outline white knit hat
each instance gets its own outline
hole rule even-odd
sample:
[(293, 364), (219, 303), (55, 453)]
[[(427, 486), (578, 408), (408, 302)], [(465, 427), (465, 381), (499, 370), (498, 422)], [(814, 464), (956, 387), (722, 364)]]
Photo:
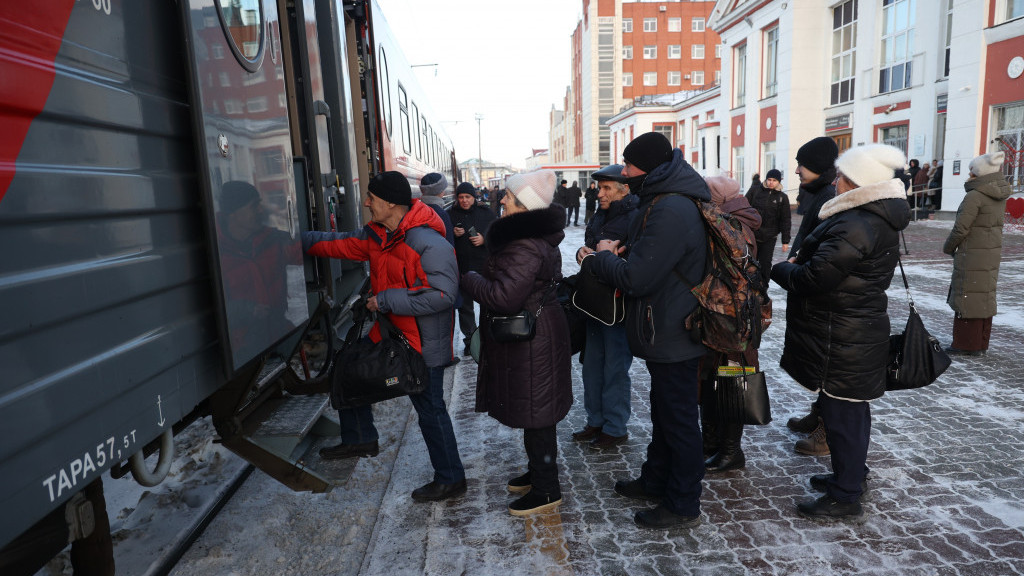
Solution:
[(982, 176), (994, 173), (999, 171), (1004, 161), (1004, 151), (998, 151), (992, 153), (979, 156), (974, 159), (970, 162), (969, 169), (970, 173), (976, 176)]
[(898, 149), (892, 146), (884, 144), (869, 144), (869, 145), (853, 147), (844, 152), (835, 162), (836, 169), (858, 186), (861, 187), (894, 179), (896, 170), (906, 166), (906, 156)]
[(508, 178), (506, 185), (507, 190), (512, 193), (519, 202), (529, 210), (535, 210), (548, 208), (552, 202), (556, 185), (555, 173), (550, 170), (540, 170), (531, 172), (516, 174)]

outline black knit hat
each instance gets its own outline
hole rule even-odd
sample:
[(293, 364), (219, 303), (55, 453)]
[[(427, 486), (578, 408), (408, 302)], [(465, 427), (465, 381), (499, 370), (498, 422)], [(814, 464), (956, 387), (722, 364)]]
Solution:
[(798, 151), (796, 157), (797, 162), (811, 171), (817, 174), (823, 174), (834, 166), (839, 153), (838, 147), (834, 140), (829, 137), (823, 136), (815, 138), (801, 146)]
[(770, 169), (766, 174), (765, 179), (774, 179), (781, 182), (782, 180), (782, 174), (780, 170), (776, 169)]
[(252, 184), (242, 181), (228, 181), (222, 185), (221, 194), (219, 198), (219, 207), (221, 213), (227, 215), (233, 213), (254, 201), (260, 200), (260, 196), (257, 190)]
[(411, 189), (410, 185), (406, 177), (401, 173), (394, 171), (386, 171), (376, 175), (371, 179), (368, 187), (371, 194), (385, 201), (398, 205), (411, 206), (412, 202)]
[(456, 190), (456, 198), (458, 195), (467, 194), (473, 196), (474, 198), (478, 198), (478, 193), (475, 187), (471, 183), (467, 182), (463, 182), (459, 184)]
[(623, 158), (631, 164), (647, 173), (649, 173), (661, 164), (671, 160), (673, 149), (672, 145), (663, 134), (656, 132), (648, 132), (637, 137), (626, 146), (623, 151)]

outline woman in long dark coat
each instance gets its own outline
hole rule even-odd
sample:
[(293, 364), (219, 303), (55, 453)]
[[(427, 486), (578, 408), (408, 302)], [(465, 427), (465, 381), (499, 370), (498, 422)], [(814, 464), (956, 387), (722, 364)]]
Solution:
[(942, 249), (954, 258), (954, 268), (947, 302), (955, 313), (952, 344), (946, 351), (953, 354), (982, 355), (988, 349), (992, 320), (996, 312), (996, 289), (1001, 256), (1002, 234), (1006, 205), (1011, 189), (1000, 169), (1005, 155), (1001, 152), (976, 157), (970, 164), (970, 177), (964, 185), (967, 193), (960, 206), (953, 227)]
[(822, 221), (805, 239), (794, 263), (783, 261), (773, 266), (771, 278), (788, 291), (785, 343), (780, 365), (800, 384), (818, 394), (818, 404), (832, 458), (833, 474), (812, 476), (810, 486), (827, 494), (815, 500), (798, 504), (798, 512), (812, 518), (856, 518), (864, 515), (860, 502), (867, 475), (866, 459), (870, 437), (871, 419), (869, 402), (884, 395), (890, 331), (886, 292), (890, 284), (899, 255), (899, 232), (909, 224), (910, 212), (902, 182), (894, 177), (894, 171), (906, 162), (902, 152), (882, 143), (848, 149), (837, 161), (836, 196), (822, 205), (818, 216)]
[[(461, 287), (469, 296), (482, 304), (481, 354), (477, 385), (476, 410), (487, 413), (506, 426), (524, 429), (524, 443), (529, 463), (528, 472), (509, 481), (508, 488), (512, 493), (526, 493), (508, 506), (511, 514), (521, 516), (553, 510), (561, 501), (560, 485), (558, 480), (556, 426), (567, 414), (572, 402), (569, 333), (565, 315), (557, 301), (554, 286), (561, 278), (561, 256), (558, 246), (564, 237), (565, 209), (558, 204), (551, 205), (554, 188), (554, 172), (541, 171), (511, 176), (507, 183), (507, 191), (503, 199), (504, 215), (492, 224), (486, 236), (489, 257), (482, 273), (471, 272), (462, 276)], [(525, 309), (535, 313), (540, 308), (536, 323), (536, 335), (529, 342), (496, 342), (489, 327), (491, 316), (515, 314)]]

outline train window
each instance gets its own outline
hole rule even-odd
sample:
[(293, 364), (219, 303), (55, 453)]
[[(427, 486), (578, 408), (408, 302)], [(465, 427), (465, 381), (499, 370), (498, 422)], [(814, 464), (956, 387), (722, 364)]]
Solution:
[(410, 121), (406, 91), (400, 82), (398, 85), (399, 105), (402, 144), (404, 152), (409, 155), (412, 152), (410, 138), (411, 134), (410, 127)]
[(379, 51), (378, 66), (379, 96), (381, 108), (383, 113), (382, 118), (384, 124), (384, 128), (389, 138), (392, 136), (391, 115), (391, 108), (390, 85), (388, 71), (387, 61), (383, 45)]
[(263, 57), (266, 36), (265, 32), (263, 8), (261, 0), (218, 0), (220, 8), (218, 12), (219, 19), (232, 51), (239, 62), (247, 71), (254, 72), (260, 69)]
[(420, 137), (422, 151), (421, 159), (426, 163), (430, 163), (429, 159), (430, 157), (428, 142), (428, 133), (429, 125), (425, 117), (423, 117), (422, 121)]
[(413, 131), (411, 138), (415, 144), (415, 156), (420, 159), (422, 158), (419, 134), (420, 134), (420, 123), (421, 121), (417, 105), (413, 102), (411, 105), (414, 125), (413, 126)]

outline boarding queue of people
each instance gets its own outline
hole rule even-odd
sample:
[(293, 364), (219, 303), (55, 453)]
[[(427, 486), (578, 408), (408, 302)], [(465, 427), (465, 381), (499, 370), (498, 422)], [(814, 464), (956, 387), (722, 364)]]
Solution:
[[(587, 197), (585, 241), (576, 251), (576, 262), (625, 298), (624, 319), (610, 323), (588, 318), (581, 361), (585, 425), (570, 436), (595, 451), (624, 449), (630, 417), (650, 418), (651, 432), (643, 465), (605, 490), (645, 504), (633, 517), (638, 526), (653, 530), (684, 530), (700, 524), (704, 475), (742, 470), (747, 460), (740, 444), (744, 425), (721, 418), (701, 395), (718, 366), (760, 367), (756, 346), (742, 353), (720, 352), (703, 345), (684, 324), (699, 305), (691, 289), (705, 273), (709, 251), (702, 205), (712, 203), (735, 220), (761, 277), (786, 293), (786, 328), (779, 367), (816, 397), (807, 416), (790, 418), (788, 427), (811, 434), (796, 444), (798, 454), (831, 455), (831, 472), (805, 479), (822, 496), (796, 505), (795, 512), (814, 519), (858, 519), (864, 512), (860, 502), (867, 487), (872, 402), (884, 394), (890, 330), (886, 296), (897, 263), (900, 233), (913, 218), (907, 190), (898, 174), (908, 162), (901, 150), (879, 143), (840, 152), (831, 137), (813, 138), (796, 153), (802, 220), (791, 237), (791, 210), (781, 171), (772, 168), (743, 195), (738, 182), (726, 176), (702, 177), (661, 133), (649, 132), (634, 139), (623, 149), (623, 163), (595, 171)], [(415, 502), (455, 499), (466, 492), (466, 474), (441, 390), (441, 370), (458, 361), (452, 347), (456, 310), (465, 340), (463, 352), (477, 356), (476, 410), (523, 432), (523, 465), (507, 482), (509, 514), (523, 516), (554, 511), (562, 501), (556, 427), (573, 405), (569, 325), (556, 293), (563, 271), (560, 247), (567, 226), (575, 225), (582, 191), (548, 170), (510, 176), (496, 212), (481, 202), (481, 192), (465, 182), (456, 188), (456, 204), (445, 212), (411, 196), (407, 179), (398, 173), (386, 172), (371, 181), (366, 202), (372, 220), (361, 230), (345, 233), (306, 232), (303, 248), (312, 255), (371, 261), (373, 292), (366, 308), (389, 316), (422, 353), (431, 371), (428, 391), (411, 397), (434, 471), (432, 480), (411, 494)], [(1009, 189), (1000, 172), (1000, 153), (975, 158), (957, 220), (944, 249), (956, 262), (949, 303), (955, 314), (951, 354), (984, 354), (989, 339), (995, 287), (974, 281), (999, 268), (998, 237)], [(342, 442), (321, 452), (324, 458), (371, 457), (379, 450), (370, 407), (341, 410)], [(642, 359), (650, 378), (649, 414), (635, 414), (632, 401), (631, 367), (635, 358)], [(935, 174), (934, 164), (914, 168), (912, 193), (926, 191)], [(531, 334), (510, 339), (506, 321), (529, 316)], [(442, 175), (427, 175), (420, 187), (433, 198), (447, 184)]]

